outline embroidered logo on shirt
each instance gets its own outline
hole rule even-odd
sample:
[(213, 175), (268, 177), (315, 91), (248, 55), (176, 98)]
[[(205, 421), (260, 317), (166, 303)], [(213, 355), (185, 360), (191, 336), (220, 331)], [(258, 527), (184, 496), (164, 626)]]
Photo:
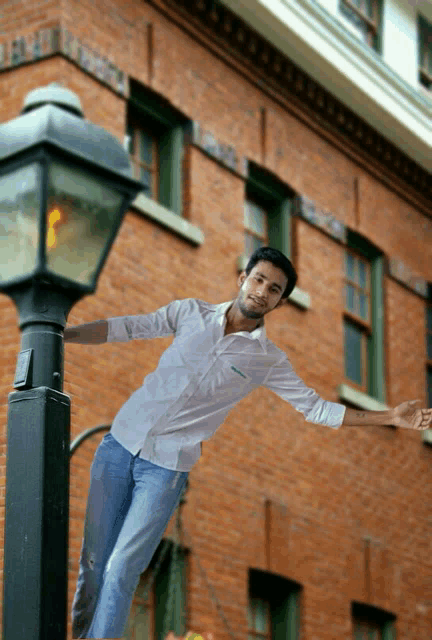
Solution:
[(231, 369), (237, 373), (245, 379), (247, 379), (247, 376), (242, 372), (234, 366), (232, 365), (231, 364)]

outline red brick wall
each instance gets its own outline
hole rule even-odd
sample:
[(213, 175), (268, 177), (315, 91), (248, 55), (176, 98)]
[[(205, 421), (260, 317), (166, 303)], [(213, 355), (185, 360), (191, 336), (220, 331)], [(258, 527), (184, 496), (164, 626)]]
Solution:
[[(398, 637), (407, 640), (426, 640), (432, 636), (432, 594), (429, 582), (429, 490), (432, 451), (422, 444), (420, 433), (384, 428), (349, 428), (336, 431), (304, 422), (303, 417), (276, 396), (260, 388), (241, 402), (205, 448), (203, 455), (190, 475), (190, 490), (183, 510), (185, 527), (191, 536), (190, 629), (216, 631), (217, 640), (228, 638), (196, 563), (199, 556), (237, 638), (245, 638), (248, 567), (270, 569), (302, 584), (302, 640), (351, 639), (350, 605), (353, 599), (387, 609), (398, 615)], [(5, 39), (52, 24), (61, 15), (62, 24), (95, 51), (110, 57), (119, 68), (148, 86), (149, 76), (147, 23), (152, 23), (154, 39), (152, 86), (191, 119), (198, 121), (220, 141), (235, 147), (238, 153), (261, 164), (260, 109), (266, 107), (265, 166), (296, 191), (311, 198), (351, 228), (365, 235), (388, 256), (396, 256), (422, 278), (432, 280), (432, 222), (314, 131), (289, 113), (145, 2), (69, 1), (61, 4), (19, 3), (28, 12), (25, 21), (15, 21), (5, 9), (0, 23)], [(69, 324), (152, 311), (175, 298), (196, 297), (219, 303), (234, 297), (237, 290), (235, 260), (242, 250), (244, 181), (196, 148), (187, 149), (188, 174), (185, 195), (187, 218), (205, 232), (205, 243), (198, 248), (133, 211), (126, 216), (100, 278), (97, 293), (80, 301), (70, 313)], [(290, 304), (267, 317), (268, 336), (288, 352), (297, 373), (328, 400), (338, 401), (336, 388), (343, 378), (343, 246), (303, 220), (296, 220), (296, 259), (300, 287), (311, 295), (311, 308), (306, 312)], [(154, 367), (170, 339), (89, 346), (67, 345), (65, 351), (65, 390), (72, 402), (72, 438), (88, 427), (111, 422), (121, 405)], [(122, 139), (125, 131), (125, 100), (65, 59), (59, 56), (0, 73), (0, 122), (17, 116), (27, 92), (57, 80), (79, 94), (87, 118)], [(385, 280), (387, 378), (388, 404), (425, 396), (424, 300), (387, 276)], [(91, 458), (102, 435), (98, 434), (81, 446), (71, 461), (69, 606), (75, 589)], [(0, 330), (1, 518), (4, 514), (7, 394), (11, 391), (19, 342), (15, 309), (7, 296), (0, 296), (2, 324)], [(365, 570), (365, 538), (370, 537), (370, 576)], [(359, 178), (359, 212), (355, 214), (354, 179)], [(265, 501), (271, 501), (266, 521)]]

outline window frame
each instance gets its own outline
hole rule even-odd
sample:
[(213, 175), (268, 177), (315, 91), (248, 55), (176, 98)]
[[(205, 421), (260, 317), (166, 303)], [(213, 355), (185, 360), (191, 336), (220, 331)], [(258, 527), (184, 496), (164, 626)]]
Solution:
[(301, 585), (279, 575), (257, 569), (249, 569), (249, 575), (248, 608), (250, 600), (255, 598), (267, 601), (270, 605), (270, 616), (271, 640), (298, 640), (300, 633), (300, 603)]
[[(347, 241), (344, 253), (344, 267), (343, 306), (342, 321), (345, 329), (345, 322), (349, 322), (357, 326), (368, 337), (364, 340), (363, 353), (366, 357), (366, 384), (359, 385), (345, 375), (346, 357), (344, 348), (344, 367), (343, 376), (345, 384), (364, 393), (381, 402), (386, 403), (385, 356), (385, 317), (384, 294), (384, 254), (367, 240), (352, 230), (347, 229)], [(346, 300), (345, 280), (346, 270), (346, 259), (345, 254), (349, 252), (357, 254), (370, 264), (370, 326), (360, 317), (345, 310)]]
[[(172, 569), (174, 544), (177, 548), (177, 560), (178, 564), (176, 574), (177, 582), (173, 592), (175, 600), (171, 603), (173, 618), (167, 622), (169, 626), (177, 636), (182, 636), (186, 633), (188, 625), (188, 600), (189, 566), (188, 553), (185, 547), (174, 542), (168, 538), (164, 538), (159, 544), (147, 569), (142, 573), (140, 581), (148, 581), (159, 563), (159, 568), (149, 593), (147, 609), (151, 606), (149, 627), (153, 630), (149, 637), (153, 640), (165, 640), (164, 627), (165, 618), (169, 596), (169, 581)], [(134, 627), (133, 618), (135, 599), (135, 594), (127, 625), (127, 634), (124, 640), (139, 640), (131, 635)], [(164, 552), (164, 546), (168, 544), (168, 549)], [(160, 562), (161, 554), (165, 555)]]
[[(133, 169), (135, 179), (140, 180), (140, 177), (134, 169), (138, 169), (138, 173), (140, 173), (139, 169), (143, 168), (152, 174), (152, 182), (151, 189), (152, 195), (144, 194), (153, 199), (157, 200), (159, 195), (159, 174), (160, 170), (159, 149), (159, 141), (157, 136), (151, 131), (150, 127), (144, 127), (134, 113), (128, 120), (127, 130), (130, 139), (130, 129), (134, 132), (129, 144), (132, 144), (134, 153), (132, 154), (129, 146), (129, 156)], [(152, 140), (152, 152), (153, 166), (149, 166), (141, 160), (141, 146), (140, 133), (143, 132), (150, 136)]]
[(271, 605), (270, 601), (266, 598), (259, 597), (255, 596), (251, 596), (248, 600), (248, 618), (253, 617), (251, 614), (251, 602), (259, 600), (267, 605), (267, 617), (268, 629), (266, 633), (258, 631), (254, 628), (250, 628), (249, 623), (248, 624), (248, 640), (251, 640), (251, 636), (257, 640), (272, 640), (273, 636), (273, 631), (271, 611)]
[(126, 131), (130, 120), (142, 121), (145, 129), (151, 129), (158, 137), (159, 167), (158, 193), (156, 201), (177, 215), (183, 216), (184, 151), (185, 145), (185, 134), (190, 122), (187, 118), (173, 108), (165, 98), (148, 89), (135, 79), (130, 78), (130, 95), (128, 101)]
[(358, 36), (366, 45), (379, 52), (381, 49), (382, 12), (382, 4), (381, 0), (371, 0), (371, 8), (372, 18), (356, 6), (352, 0), (339, 0), (338, 12), (352, 25), (352, 27), (358, 31), (358, 27), (354, 24), (349, 15), (346, 15), (343, 8), (344, 6), (351, 11), (365, 24), (367, 30), (366, 39), (366, 43), (362, 34)]
[[(359, 329), (361, 333), (362, 371), (362, 383), (360, 384), (353, 380), (347, 377), (344, 368), (344, 382), (364, 393), (368, 394), (369, 380), (369, 350), (370, 338), (372, 334), (372, 316), (371, 265), (370, 261), (366, 259), (364, 255), (352, 248), (348, 246), (345, 249), (345, 258), (344, 289), (345, 293), (344, 300), (345, 304), (344, 311), (344, 327), (347, 322)], [(368, 304), (368, 322), (364, 318), (353, 311), (347, 308), (347, 304), (346, 287), (349, 285), (354, 286), (355, 290), (366, 292)], [(361, 289), (358, 283), (354, 280), (349, 279), (346, 267), (347, 261), (347, 255), (353, 256), (355, 260), (359, 260), (366, 265), (366, 289)]]
[(268, 246), (279, 250), (293, 262), (294, 249), (293, 244), (294, 235), (293, 222), (293, 206), (295, 193), (267, 170), (252, 162), (248, 162), (248, 176), (245, 188), (244, 203), (248, 200), (255, 202), (267, 212), (267, 230)]
[[(261, 236), (256, 232), (252, 229), (247, 227), (244, 220), (244, 236), (248, 235), (259, 240), (263, 244), (260, 246), (267, 246), (269, 241), (268, 231), (269, 227), (269, 215), (267, 209), (263, 206), (261, 202), (258, 202), (256, 197), (246, 195), (244, 202), (245, 209), (249, 202), (259, 207), (265, 215), (265, 235)], [(245, 243), (245, 253), (246, 251), (246, 241)]]
[(395, 624), (396, 617), (395, 615), (377, 607), (371, 605), (367, 605), (359, 602), (351, 602), (351, 614), (353, 634), (353, 640), (357, 640), (358, 636), (355, 629), (356, 623), (363, 624), (372, 625), (372, 627), (379, 630), (380, 634), (379, 640), (396, 640), (396, 635)]

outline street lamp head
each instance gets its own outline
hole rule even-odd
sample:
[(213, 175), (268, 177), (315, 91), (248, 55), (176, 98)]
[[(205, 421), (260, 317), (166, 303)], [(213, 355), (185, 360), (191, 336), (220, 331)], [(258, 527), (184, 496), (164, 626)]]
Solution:
[(71, 91), (55, 84), (31, 91), (27, 96), (20, 116), (0, 126), (0, 290), (12, 296), (14, 290), (38, 281), (74, 294), (76, 299), (96, 290), (98, 278), (126, 211), (143, 186), (133, 178), (128, 155), (119, 140), (104, 129), (85, 120), (79, 98)]

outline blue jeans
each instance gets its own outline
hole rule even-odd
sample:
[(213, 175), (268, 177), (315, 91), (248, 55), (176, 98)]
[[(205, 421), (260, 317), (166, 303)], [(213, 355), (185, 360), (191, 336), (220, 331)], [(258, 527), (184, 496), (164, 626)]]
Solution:
[(72, 608), (72, 622), (73, 638), (121, 638), (125, 629), (134, 593), (141, 574), (148, 566), (162, 538), (169, 521), (177, 506), (189, 473), (166, 469), (131, 454), (109, 433), (103, 439), (96, 451), (91, 468), (91, 481), (88, 499), (77, 587)]

